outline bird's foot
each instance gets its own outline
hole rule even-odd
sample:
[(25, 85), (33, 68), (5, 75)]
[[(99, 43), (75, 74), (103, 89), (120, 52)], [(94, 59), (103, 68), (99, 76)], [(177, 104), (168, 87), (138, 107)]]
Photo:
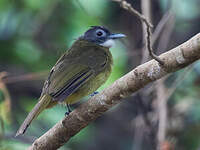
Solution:
[(66, 113), (65, 111), (65, 116), (68, 116), (69, 115), (71, 111), (69, 112), (68, 110)]
[(91, 98), (92, 97), (99, 93), (98, 91), (93, 92), (95, 93), (90, 94)]
[(69, 105), (69, 104), (66, 105), (67, 111), (65, 112), (65, 116), (68, 116), (72, 111)]

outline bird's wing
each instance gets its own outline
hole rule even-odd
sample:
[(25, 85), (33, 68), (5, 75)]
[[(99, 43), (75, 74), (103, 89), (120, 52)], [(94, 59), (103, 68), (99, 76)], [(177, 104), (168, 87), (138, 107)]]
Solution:
[(42, 95), (47, 93), (48, 94), (52, 96), (54, 100), (62, 101), (64, 100), (78, 89), (89, 80), (93, 76), (94, 76), (100, 72), (104, 68), (107, 61), (107, 57), (104, 52), (100, 49), (96, 48), (93, 47), (95, 46), (85, 46), (87, 47), (82, 47), (81, 51), (77, 52), (76, 53), (77, 48), (76, 47), (72, 50), (66, 53), (60, 58), (52, 69), (47, 80), (46, 81), (43, 90)]
[[(67, 66), (64, 65), (63, 68), (61, 65), (58, 69), (57, 67), (58, 70), (54, 69), (51, 73), (48, 79), (49, 84), (48, 87), (48, 94), (53, 97), (54, 100), (62, 101), (64, 100), (73, 93), (80, 87), (84, 84), (94, 75), (94, 71), (90, 68), (87, 66), (79, 64), (71, 64)], [(61, 71), (62, 70), (64, 71)]]

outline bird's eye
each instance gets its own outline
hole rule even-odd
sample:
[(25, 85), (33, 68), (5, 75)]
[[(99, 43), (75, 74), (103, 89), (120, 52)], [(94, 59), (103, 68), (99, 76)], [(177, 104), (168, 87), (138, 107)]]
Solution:
[(103, 33), (100, 31), (98, 33), (97, 31), (97, 36), (102, 36)]
[(96, 33), (97, 36), (100, 37), (104, 36), (105, 34), (106, 33), (102, 30), (97, 30)]

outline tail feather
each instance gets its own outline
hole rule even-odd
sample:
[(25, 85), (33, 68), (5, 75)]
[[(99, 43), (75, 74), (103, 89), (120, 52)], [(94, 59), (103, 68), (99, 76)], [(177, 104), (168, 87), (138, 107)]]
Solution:
[(17, 137), (19, 135), (24, 134), (31, 123), (47, 106), (50, 102), (51, 101), (51, 97), (48, 95), (44, 95), (44, 97), (43, 95), (39, 101), (28, 115), (21, 126), (20, 127), (17, 132), (15, 136)]

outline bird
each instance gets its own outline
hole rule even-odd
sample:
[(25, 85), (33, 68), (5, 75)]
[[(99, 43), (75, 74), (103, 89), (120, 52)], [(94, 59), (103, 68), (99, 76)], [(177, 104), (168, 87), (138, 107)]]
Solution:
[(51, 70), (45, 82), (38, 102), (31, 111), (26, 118), (16, 133), (16, 137), (17, 136), (24, 134), (31, 123), (44, 109), (50, 108), (60, 103), (66, 105), (68, 109), (67, 116), (71, 111), (69, 105), (76, 103), (82, 98), (96, 92), (95, 92), (100, 86), (106, 82), (111, 73), (113, 64), (113, 58), (111, 53), (109, 49), (114, 45), (114, 40), (117, 39), (124, 38), (126, 35), (119, 33), (111, 33), (106, 27), (102, 26), (91, 26), (84, 34), (77, 38), (70, 48), (61, 56)]

